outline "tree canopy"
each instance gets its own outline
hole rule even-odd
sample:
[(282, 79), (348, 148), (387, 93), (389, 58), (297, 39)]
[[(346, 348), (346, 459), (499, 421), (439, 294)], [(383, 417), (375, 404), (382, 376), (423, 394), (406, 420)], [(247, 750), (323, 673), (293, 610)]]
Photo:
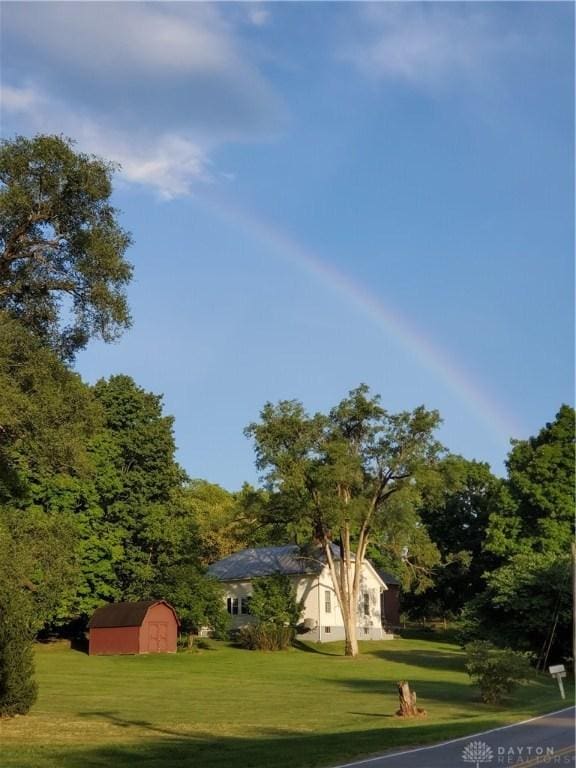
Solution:
[[(266, 485), (271, 494), (270, 502), (265, 508), (268, 514), (278, 511), (296, 525), (308, 525), (309, 534), (320, 544), (329, 567), (344, 621), (347, 655), (358, 655), (356, 628), (362, 566), (373, 531), (378, 529), (391, 499), (400, 494), (415, 498), (418, 493), (418, 479), (435, 461), (442, 447), (433, 437), (441, 418), (436, 411), (428, 411), (422, 405), (411, 412), (390, 414), (380, 404), (380, 396), (371, 396), (368, 386), (360, 385), (328, 413), (309, 416), (299, 401), (281, 401), (276, 405), (267, 402), (260, 415), (260, 421), (247, 426), (246, 432), (255, 442), (257, 467), (263, 471)], [(332, 541), (340, 545), (340, 561), (336, 564), (331, 547)]]
[(40, 135), (33, 138), (20, 137), (0, 143), (0, 308), (19, 320), (64, 358), (70, 358), (94, 336), (110, 341), (131, 323), (124, 289), (132, 276), (132, 266), (123, 258), (132, 238), (118, 223), (118, 212), (110, 203), (112, 176), (115, 166), (99, 158), (74, 151), (72, 140), (58, 136)]

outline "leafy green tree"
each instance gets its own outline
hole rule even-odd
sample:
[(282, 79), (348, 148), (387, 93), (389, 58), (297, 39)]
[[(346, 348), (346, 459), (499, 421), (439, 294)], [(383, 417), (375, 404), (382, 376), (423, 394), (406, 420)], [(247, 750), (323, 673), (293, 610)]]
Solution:
[(181, 621), (181, 631), (190, 635), (197, 634), (202, 627), (210, 627), (216, 637), (221, 638), (225, 637), (229, 627), (229, 617), (225, 609), (222, 587), (217, 581), (206, 576), (196, 563), (182, 562), (167, 567), (164, 572), (161, 581), (152, 587), (150, 597), (168, 600), (174, 607)]
[(546, 424), (536, 437), (514, 442), (507, 463), (509, 476), (490, 516), (485, 545), (486, 552), (496, 559), (497, 567), (485, 573), (486, 589), (468, 605), (465, 614), (465, 630), (469, 635), (473, 632), (522, 650), (529, 650), (537, 657), (539, 666), (545, 666), (549, 657), (566, 658), (571, 656), (571, 611), (570, 546), (573, 540), (574, 488), (575, 477), (574, 454), (574, 410), (562, 405), (553, 423)]
[(98, 158), (74, 151), (72, 141), (58, 136), (39, 135), (33, 138), (20, 136), (0, 143), (0, 308), (19, 320), (60, 355), (69, 359), (95, 335), (110, 341), (131, 323), (124, 290), (132, 275), (132, 266), (123, 258), (132, 238), (117, 223), (118, 212), (110, 203), (114, 166)]
[(180, 504), (189, 516), (196, 528), (197, 554), (203, 565), (208, 565), (245, 547), (245, 538), (237, 517), (238, 507), (234, 495), (219, 486), (200, 479), (194, 479), (187, 483), (182, 492)]
[(507, 461), (508, 479), (497, 509), (490, 518), (487, 543), (487, 550), (503, 558), (523, 551), (567, 553), (573, 539), (575, 471), (574, 455), (575, 431), (575, 413), (573, 408), (563, 404), (553, 422), (546, 424), (537, 436), (521, 441), (515, 441)]
[(0, 310), (0, 450), (0, 503), (25, 492), (26, 478), (55, 473), (82, 473), (88, 470), (90, 463), (85, 445), (100, 425), (100, 412), (89, 389), (76, 374), (67, 369), (50, 351), (46, 349), (19, 323)]
[(86, 445), (101, 425), (101, 413), (89, 388), (26, 329), (17, 322), (0, 312), (0, 486), (0, 590), (11, 591), (25, 589), (30, 599), (34, 625), (36, 630), (57, 613), (59, 601), (73, 586), (77, 577), (74, 558), (77, 535), (74, 517), (76, 506), (70, 503), (71, 490), (89, 479), (91, 463)]
[(289, 577), (282, 573), (276, 573), (271, 575), (257, 578), (252, 580), (252, 594), (250, 600), (250, 613), (261, 623), (271, 623), (283, 626), (295, 627), (299, 623), (303, 608), (303, 604), (297, 601), (296, 590)]
[[(347, 655), (355, 656), (359, 653), (356, 632), (361, 569), (373, 531), (379, 527), (393, 495), (403, 493), (414, 496), (417, 492), (417, 478), (434, 463), (441, 447), (432, 436), (440, 421), (438, 413), (420, 407), (411, 412), (390, 414), (381, 407), (378, 397), (370, 397), (368, 387), (361, 385), (326, 415), (318, 413), (310, 417), (298, 401), (282, 401), (275, 405), (267, 402), (260, 415), (260, 422), (249, 425), (245, 433), (255, 440), (257, 467), (263, 472), (267, 488), (274, 500), (269, 509), (282, 509), (283, 517), (297, 526), (305, 524), (321, 546), (330, 570), (344, 623)], [(341, 561), (335, 561), (331, 547), (333, 540), (340, 544)]]
[(530, 670), (529, 659), (525, 654), (519, 653), (507, 648), (498, 648), (485, 641), (477, 641), (466, 646), (466, 669), (473, 682), (480, 688), (481, 698), (485, 703), (494, 704), (500, 704), (503, 698), (512, 691), (516, 684), (530, 678)]
[(437, 471), (424, 491), (419, 516), (428, 536), (437, 549), (439, 556), (429, 580), (428, 588), (405, 596), (405, 606), (412, 615), (429, 615), (434, 609), (436, 617), (453, 618), (459, 616), (465, 603), (485, 589), (483, 574), (497, 564), (496, 557), (485, 549), (485, 543), (489, 518), (501, 493), (502, 482), (492, 474), (488, 464), (464, 459), (460, 456), (448, 455), (438, 464)]
[(432, 540), (426, 527), (423, 523), (418, 507), (420, 503), (418, 495), (403, 493), (390, 498), (386, 512), (378, 527), (374, 530), (368, 552), (369, 559), (374, 565), (395, 575), (401, 583), (403, 595), (403, 605), (410, 598), (425, 592), (435, 583), (436, 575), (441, 564), (441, 555), (437, 546)]
[(103, 511), (99, 521), (90, 520), (96, 534), (102, 525), (113, 532), (113, 539), (106, 545), (113, 548), (121, 545), (123, 552), (122, 559), (114, 561), (115, 582), (119, 595), (126, 599), (139, 598), (157, 578), (158, 570), (175, 560), (175, 554), (184, 547), (192, 546), (195, 536), (195, 527), (181, 502), (180, 495), (186, 476), (175, 460), (175, 445), (173, 433), (173, 418), (162, 413), (162, 397), (145, 391), (128, 376), (119, 375), (96, 383), (94, 393), (104, 412), (104, 430), (92, 444), (92, 455), (96, 467), (95, 486), (99, 505)]

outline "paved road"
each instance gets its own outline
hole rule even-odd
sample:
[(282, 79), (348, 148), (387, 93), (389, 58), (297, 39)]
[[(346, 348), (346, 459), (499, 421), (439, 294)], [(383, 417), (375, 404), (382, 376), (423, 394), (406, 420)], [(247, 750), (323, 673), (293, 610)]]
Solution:
[(400, 752), (395, 752), (340, 765), (334, 768), (538, 768), (546, 766), (553, 768), (574, 768), (575, 764), (575, 708), (571, 707), (517, 724), (496, 729), (427, 747), (423, 747)]

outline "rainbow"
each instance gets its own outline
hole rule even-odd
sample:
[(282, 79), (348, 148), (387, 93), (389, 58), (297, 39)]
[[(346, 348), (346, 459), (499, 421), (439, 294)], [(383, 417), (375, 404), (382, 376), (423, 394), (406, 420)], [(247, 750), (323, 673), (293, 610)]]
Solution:
[(404, 314), (383, 301), (361, 284), (317, 254), (298, 242), (277, 226), (249, 211), (221, 198), (217, 201), (212, 198), (208, 204), (211, 211), (235, 226), (280, 257), (304, 271), (336, 294), (399, 345), (409, 349), (423, 367), (430, 372), (463, 403), (472, 414), (487, 424), (498, 439), (508, 445), (510, 438), (522, 435), (524, 431), (511, 414), (509, 409), (498, 403), (485, 384), (467, 374), (444, 349), (427, 336), (425, 332), (411, 324)]

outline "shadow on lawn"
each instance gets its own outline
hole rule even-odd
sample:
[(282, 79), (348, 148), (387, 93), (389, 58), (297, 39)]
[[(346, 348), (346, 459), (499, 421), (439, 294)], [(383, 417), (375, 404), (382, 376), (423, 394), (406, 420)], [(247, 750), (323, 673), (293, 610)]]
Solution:
[[(468, 683), (460, 683), (442, 680), (436, 681), (410, 680), (411, 688), (417, 693), (418, 703), (427, 708), (429, 702), (435, 701), (458, 704), (467, 703), (478, 701), (479, 707), (478, 690)], [(326, 680), (340, 687), (344, 687), (362, 693), (371, 693), (388, 696), (397, 690), (397, 680), (388, 678), (379, 680), (369, 679), (350, 679)]]
[(363, 655), (370, 655), (387, 661), (437, 670), (465, 671), (464, 665), (465, 661), (464, 655), (458, 655), (453, 652), (448, 652), (433, 650), (428, 651), (411, 649), (401, 650), (394, 650), (379, 649), (372, 651), (365, 651)]
[(327, 656), (343, 656), (343, 652), (336, 650), (330, 651), (322, 648), (317, 644), (311, 644), (298, 640), (294, 640), (292, 644), (294, 648), (301, 651), (309, 653), (317, 654)]
[[(212, 734), (188, 735), (157, 727), (143, 721), (131, 721), (117, 717), (113, 712), (85, 713), (120, 725), (166, 735), (163, 739), (140, 738), (138, 743), (77, 749), (43, 748), (43, 764), (63, 768), (131, 768), (144, 765), (150, 768), (237, 768), (306, 768), (323, 765), (337, 765), (357, 757), (400, 747), (410, 741), (414, 744), (437, 741), (463, 736), (470, 732), (471, 725), (463, 721), (449, 725), (418, 723), (400, 726), (314, 735), (268, 730), (259, 738), (216, 737)], [(497, 725), (493, 719), (474, 722), (474, 731), (478, 732)]]

